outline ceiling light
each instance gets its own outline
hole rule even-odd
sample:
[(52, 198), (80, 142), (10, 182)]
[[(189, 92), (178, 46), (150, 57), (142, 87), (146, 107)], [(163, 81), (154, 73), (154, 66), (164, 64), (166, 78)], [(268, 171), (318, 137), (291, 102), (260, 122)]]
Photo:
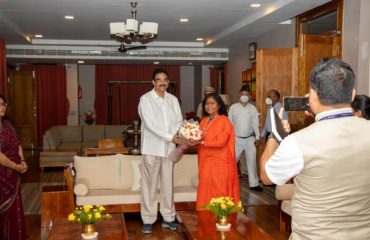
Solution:
[(68, 20), (73, 20), (74, 18), (74, 16), (68, 15), (64, 16), (64, 18)]
[(153, 64), (157, 65), (161, 62), (155, 61), (157, 62), (153, 62)]
[(43, 35), (39, 34), (35, 34), (34, 37), (37, 38), (43, 38)]
[(189, 19), (187, 18), (180, 18), (180, 20), (178, 21), (185, 23), (189, 21)]
[(138, 20), (137, 22), (136, 17), (137, 12), (136, 8), (137, 2), (131, 2), (132, 11), (131, 9), (132, 18), (125, 21), (127, 22), (114, 22), (110, 23), (110, 33), (113, 38), (117, 38), (118, 41), (122, 42), (130, 43), (136, 41), (140, 42), (145, 43), (152, 41), (157, 37), (158, 27), (158, 23), (150, 22), (145, 22), (141, 23), (139, 28)]
[(205, 39), (201, 38), (196, 38), (196, 41), (203, 41)]
[(255, 4), (251, 4), (250, 7), (255, 8), (257, 8), (261, 6), (261, 4), (259, 3), (253, 3)]
[(284, 24), (282, 25), (287, 24), (292, 24), (292, 20), (290, 19), (287, 20), (279, 23), (280, 24)]
[(78, 60), (77, 63), (79, 64), (83, 64), (86, 63), (82, 60)]

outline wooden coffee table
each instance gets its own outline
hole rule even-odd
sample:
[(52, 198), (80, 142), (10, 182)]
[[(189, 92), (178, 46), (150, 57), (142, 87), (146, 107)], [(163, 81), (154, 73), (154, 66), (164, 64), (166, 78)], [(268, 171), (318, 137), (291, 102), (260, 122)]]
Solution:
[[(99, 234), (97, 239), (102, 240), (110, 240), (114, 239), (121, 240), (128, 240), (128, 235), (124, 218), (124, 214), (113, 214), (112, 218), (101, 221), (96, 224), (96, 230)], [(54, 240), (81, 240), (82, 226), (76, 223), (68, 222), (67, 218), (57, 218), (54, 222), (50, 232), (47, 239)]]
[(230, 216), (232, 226), (231, 227), (230, 231), (225, 232), (221, 232), (217, 231), (216, 226), (216, 220), (213, 213), (208, 211), (179, 211), (177, 212), (181, 219), (180, 220), (184, 228), (185, 236), (186, 234), (187, 239), (194, 240), (226, 239), (231, 240), (243, 239), (244, 240), (270, 240), (274, 239), (271, 237), (261, 229), (244, 214), (242, 213), (236, 213)]

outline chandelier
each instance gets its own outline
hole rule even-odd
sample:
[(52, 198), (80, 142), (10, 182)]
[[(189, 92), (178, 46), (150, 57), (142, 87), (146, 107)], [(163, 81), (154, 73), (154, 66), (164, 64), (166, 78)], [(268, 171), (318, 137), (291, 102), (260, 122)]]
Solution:
[(110, 33), (112, 37), (121, 42), (131, 43), (132, 42), (137, 42), (146, 43), (152, 41), (157, 37), (158, 27), (158, 23), (152, 22), (142, 22), (139, 28), (137, 19), (136, 21), (137, 9), (136, 11), (137, 2), (130, 2), (132, 9), (131, 11), (132, 17), (131, 19), (127, 19), (126, 22), (114, 22), (110, 23)]

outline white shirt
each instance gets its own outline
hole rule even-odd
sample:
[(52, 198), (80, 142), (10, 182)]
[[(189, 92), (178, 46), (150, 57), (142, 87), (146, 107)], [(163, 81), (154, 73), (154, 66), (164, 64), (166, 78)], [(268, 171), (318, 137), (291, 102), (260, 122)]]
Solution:
[(257, 139), (259, 139), (259, 125), (258, 112), (256, 108), (256, 107), (249, 103), (248, 104), (244, 106), (240, 103), (236, 103), (232, 105), (231, 105), (229, 109), (228, 114), (230, 120), (234, 127), (235, 135), (238, 137), (248, 137), (252, 135), (254, 132), (256, 140)]
[[(271, 123), (269, 109), (271, 108), (268, 108), (266, 116), (265, 123), (264, 127), (261, 132), (261, 137), (265, 137), (266, 133), (272, 131)], [(287, 112), (283, 111), (282, 110), (283, 105), (279, 102), (277, 102), (273, 107), (275, 111), (282, 119), (283, 120), (288, 120), (288, 116)]]
[(166, 92), (163, 98), (157, 95), (153, 87), (153, 90), (141, 96), (138, 108), (139, 114), (142, 120), (141, 127), (141, 153), (144, 154), (156, 156), (165, 157), (175, 148), (175, 144), (172, 143), (172, 139), (181, 125), (183, 120), (179, 103), (176, 97)]
[[(283, 140), (278, 148), (275, 152), (270, 158), (265, 165), (265, 170), (267, 175), (272, 182), (278, 185), (284, 185), (288, 180), (297, 175), (303, 170), (304, 164), (304, 160), (302, 151), (300, 147), (294, 134), (287, 137)], [(351, 108), (346, 108), (342, 109), (338, 109), (326, 111), (320, 113), (316, 115), (315, 120), (319, 121), (326, 116), (332, 114), (343, 112), (351, 112)]]

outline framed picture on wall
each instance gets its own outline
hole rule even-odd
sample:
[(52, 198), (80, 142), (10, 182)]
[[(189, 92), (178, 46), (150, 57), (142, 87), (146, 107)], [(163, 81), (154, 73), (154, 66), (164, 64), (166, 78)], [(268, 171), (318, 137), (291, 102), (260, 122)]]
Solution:
[(257, 43), (255, 42), (251, 43), (249, 45), (249, 60), (255, 60), (256, 58)]

